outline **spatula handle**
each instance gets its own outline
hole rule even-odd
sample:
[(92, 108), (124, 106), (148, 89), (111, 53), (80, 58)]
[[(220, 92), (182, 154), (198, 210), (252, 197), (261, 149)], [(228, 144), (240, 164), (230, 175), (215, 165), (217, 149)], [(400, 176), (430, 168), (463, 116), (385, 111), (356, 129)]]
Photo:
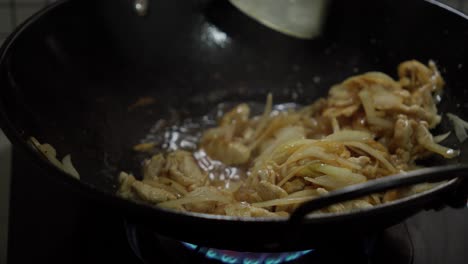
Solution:
[(465, 205), (468, 194), (468, 165), (464, 164), (433, 167), (415, 170), (407, 173), (390, 176), (385, 177), (360, 184), (349, 186), (332, 192), (319, 198), (307, 202), (303, 204), (293, 212), (290, 218), (291, 222), (300, 221), (308, 214), (312, 212), (334, 204), (376, 193), (398, 188), (426, 182), (436, 182), (453, 179), (459, 177), (459, 184), (453, 193), (453, 197), (449, 198), (450, 201), (446, 201), (450, 206), (459, 207), (460, 201), (464, 201)]

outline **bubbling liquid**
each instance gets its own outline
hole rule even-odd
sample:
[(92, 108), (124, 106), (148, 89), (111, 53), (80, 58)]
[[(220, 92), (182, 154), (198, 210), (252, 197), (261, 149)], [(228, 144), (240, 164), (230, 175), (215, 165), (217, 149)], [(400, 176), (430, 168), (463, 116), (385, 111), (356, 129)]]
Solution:
[[(185, 150), (193, 153), (193, 156), (201, 169), (207, 173), (212, 186), (227, 189), (238, 187), (242, 180), (246, 178), (248, 173), (246, 167), (238, 167), (228, 166), (219, 161), (210, 158), (204, 150), (198, 148), (198, 144), (204, 131), (217, 125), (218, 120), (227, 112), (240, 103), (234, 102), (225, 102), (219, 104), (211, 111), (204, 116), (171, 121), (159, 120), (150, 130), (150, 131), (140, 143), (155, 143), (156, 147), (151, 154), (172, 152), (178, 150)], [(293, 103), (278, 104), (273, 106), (272, 115), (294, 109), (298, 109), (300, 105)], [(251, 115), (257, 115), (261, 114), (264, 108), (264, 104), (255, 102), (248, 103), (251, 110)]]

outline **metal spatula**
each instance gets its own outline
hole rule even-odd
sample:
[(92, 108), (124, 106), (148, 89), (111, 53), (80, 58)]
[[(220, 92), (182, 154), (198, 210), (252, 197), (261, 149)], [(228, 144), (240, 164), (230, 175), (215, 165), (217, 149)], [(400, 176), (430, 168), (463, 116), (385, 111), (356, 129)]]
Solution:
[(246, 14), (264, 25), (282, 33), (299, 38), (308, 39), (314, 38), (320, 34), (326, 7), (329, 0), (230, 0), (230, 2), (240, 10)]

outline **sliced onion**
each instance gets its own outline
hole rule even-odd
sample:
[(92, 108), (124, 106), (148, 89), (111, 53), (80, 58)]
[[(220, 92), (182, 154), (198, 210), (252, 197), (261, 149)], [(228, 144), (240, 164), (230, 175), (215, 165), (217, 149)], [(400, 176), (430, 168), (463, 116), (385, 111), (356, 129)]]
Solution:
[(393, 123), (389, 120), (378, 117), (375, 108), (375, 106), (371, 97), (370, 93), (366, 90), (364, 89), (358, 94), (361, 100), (364, 110), (366, 114), (366, 118), (369, 124), (376, 125), (385, 128), (390, 129), (393, 127)]
[(397, 171), (393, 165), (378, 151), (365, 144), (361, 142), (345, 142), (344, 145), (355, 147), (361, 150), (366, 152), (381, 162), (389, 171), (393, 172), (397, 172)]
[(449, 132), (439, 135), (433, 137), (434, 141), (434, 142), (439, 143), (445, 140), (451, 133), (450, 130)]
[(452, 123), (454, 127), (455, 133), (457, 138), (460, 142), (464, 142), (468, 137), (468, 135), (466, 131), (467, 128), (468, 130), (468, 122), (453, 114), (449, 113), (447, 113), (447, 116)]
[(257, 138), (261, 133), (268, 122), (268, 117), (270, 116), (272, 109), (272, 95), (270, 92), (267, 97), (266, 106), (265, 104), (264, 112), (259, 121), (259, 126), (258, 124), (257, 129), (255, 132), (255, 136), (253, 137)]
[(434, 142), (432, 136), (426, 127), (420, 124), (417, 128), (417, 139), (418, 143), (428, 150), (439, 154), (446, 158), (451, 158), (455, 157), (459, 155), (460, 151), (445, 147)]
[(62, 164), (63, 164), (62, 168), (65, 172), (69, 173), (69, 174), (77, 179), (80, 179), (80, 175), (79, 174), (73, 165), (71, 159), (71, 155), (69, 154), (62, 159)]
[(326, 187), (332, 189), (336, 189), (355, 184), (361, 183), (366, 181), (367, 179), (366, 177), (360, 174), (354, 173), (350, 170), (344, 168), (336, 167), (324, 164), (319, 164), (321, 165), (316, 166), (315, 170), (323, 173), (326, 175), (315, 177), (316, 178), (305, 177), (304, 179), (315, 184)]
[(336, 117), (331, 117), (331, 121), (333, 132), (335, 133), (340, 131), (340, 125)]
[(289, 194), (286, 198), (306, 197), (315, 196), (313, 197), (318, 196), (318, 193), (316, 189), (307, 189), (299, 191)]
[(310, 144), (312, 145), (304, 146), (305, 147), (299, 149), (290, 156), (284, 164), (286, 166), (302, 159), (309, 158), (314, 157), (312, 158), (317, 158), (323, 160), (333, 160), (335, 157), (335, 155), (330, 154), (324, 151), (325, 150), (321, 147)]
[(57, 153), (54, 147), (49, 144), (46, 143), (42, 144), (35, 138), (34, 137), (30, 137), (30, 141), (52, 164), (66, 173), (73, 177), (77, 179), (81, 179), (79, 174), (73, 165), (71, 161), (71, 157), (70, 154), (66, 155), (61, 161), (56, 158)]
[(288, 181), (294, 177), (299, 171), (303, 170), (306, 166), (299, 166), (295, 168), (280, 181), (277, 185), (281, 187), (283, 185)]
[(324, 140), (329, 141), (337, 141), (341, 142), (348, 141), (357, 141), (361, 142), (373, 139), (372, 135), (369, 133), (364, 131), (352, 130), (340, 130), (342, 131), (335, 132), (326, 137)]
[(290, 198), (286, 197), (286, 198), (275, 199), (263, 202), (253, 203), (252, 202), (252, 206), (259, 207), (266, 207), (284, 205), (288, 205), (302, 203), (316, 198), (316, 196), (311, 196), (309, 197), (296, 197)]

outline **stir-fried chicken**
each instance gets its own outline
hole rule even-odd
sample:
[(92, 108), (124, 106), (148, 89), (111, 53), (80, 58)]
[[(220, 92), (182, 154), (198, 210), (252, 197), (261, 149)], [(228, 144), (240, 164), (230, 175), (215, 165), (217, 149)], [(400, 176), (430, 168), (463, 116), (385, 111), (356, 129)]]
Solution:
[[(272, 111), (272, 95), (268, 96), (263, 115), (251, 116), (250, 106), (244, 102), (223, 115), (217, 126), (204, 131), (198, 146), (212, 159), (246, 172), (246, 176), (236, 188), (224, 188), (214, 184), (214, 179), (207, 174), (214, 175), (221, 172), (199, 167), (191, 152), (179, 150), (164, 155), (158, 154), (145, 161), (143, 167), (143, 177), (141, 181), (126, 173), (121, 173), (119, 196), (177, 210), (242, 217), (263, 217), (286, 216), (303, 203), (337, 189), (416, 168), (415, 161), (436, 153), (446, 158), (452, 158), (458, 155), (458, 151), (440, 145), (430, 132), (441, 121), (433, 96), (442, 90), (444, 82), (434, 63), (430, 62), (428, 66), (416, 61), (406, 61), (398, 66), (399, 81), (379, 72), (371, 72), (351, 77), (330, 88), (328, 96), (300, 109), (283, 111)], [(320, 211), (324, 212), (338, 212), (367, 208), (408, 195), (409, 189), (391, 191), (333, 205)]]

